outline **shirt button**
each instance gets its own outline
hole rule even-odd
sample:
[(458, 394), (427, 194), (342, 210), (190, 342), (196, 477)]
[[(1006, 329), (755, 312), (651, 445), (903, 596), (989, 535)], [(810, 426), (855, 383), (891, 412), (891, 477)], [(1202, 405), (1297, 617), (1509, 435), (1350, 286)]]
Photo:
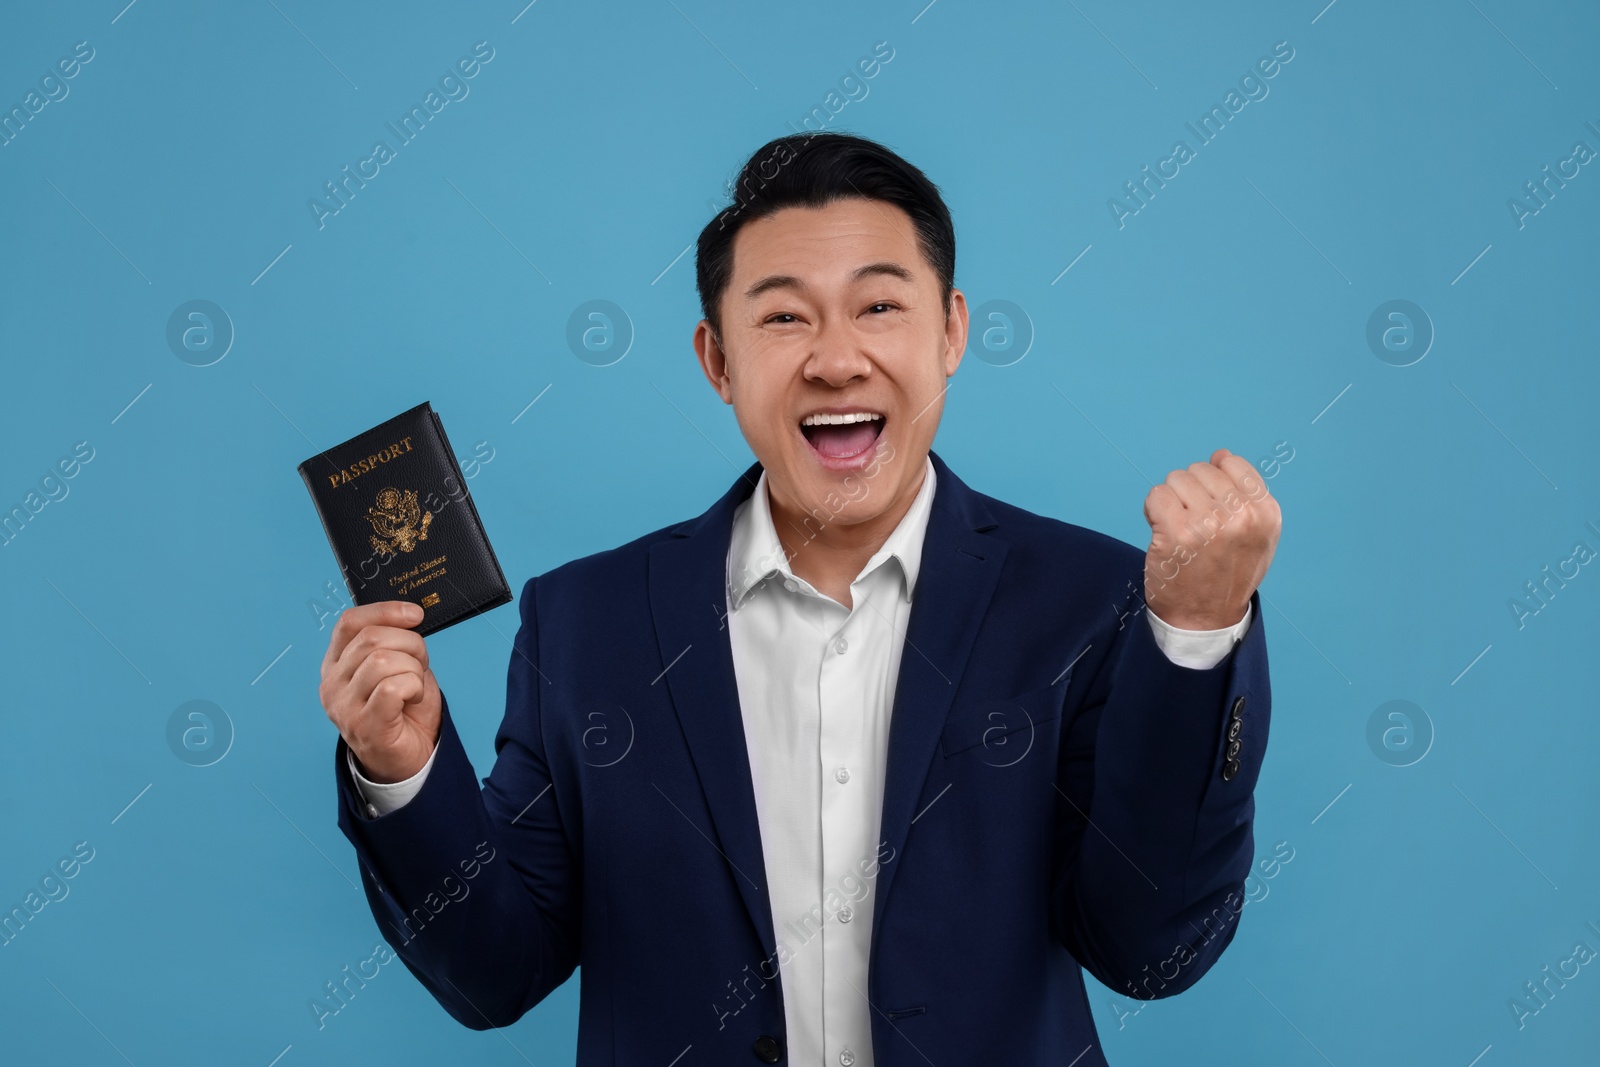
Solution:
[(847, 640), (841, 636), (836, 642), (834, 646), (837, 653), (842, 654), (847, 650), (848, 644)]
[(840, 1052), (839, 1061), (842, 1067), (850, 1067), (855, 1061), (855, 1057), (852, 1051), (847, 1048)]
[(783, 584), (784, 584), (785, 589), (791, 592), (797, 591), (798, 587), (797, 583), (791, 579), (785, 579)]
[(379, 817), (378, 811), (375, 805), (368, 803), (366, 808), (369, 818), (375, 819)]
[(835, 777), (837, 782), (844, 784), (848, 782), (850, 777), (850, 772), (847, 768), (841, 767), (836, 770)]
[(853, 910), (848, 906), (843, 906), (838, 913), (838, 917), (841, 922), (847, 923), (851, 921), (853, 917)]

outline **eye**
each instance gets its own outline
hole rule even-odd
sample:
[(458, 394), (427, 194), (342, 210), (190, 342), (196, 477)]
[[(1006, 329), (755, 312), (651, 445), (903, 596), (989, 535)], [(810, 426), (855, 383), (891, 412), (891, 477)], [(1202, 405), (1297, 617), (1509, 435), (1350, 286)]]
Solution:
[(869, 310), (877, 308), (898, 309), (898, 306), (890, 302), (877, 302), (869, 306)]
[[(797, 321), (795, 316), (791, 313), (781, 312), (768, 317), (764, 322), (769, 323), (773, 322), (778, 319), (787, 317), (789, 319)], [(778, 323), (781, 324), (788, 324), (786, 323)]]

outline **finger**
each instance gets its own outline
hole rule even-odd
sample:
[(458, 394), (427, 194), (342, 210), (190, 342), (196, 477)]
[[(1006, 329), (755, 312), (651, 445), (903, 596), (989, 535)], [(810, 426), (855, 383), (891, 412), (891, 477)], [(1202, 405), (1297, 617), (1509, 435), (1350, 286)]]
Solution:
[[(1233, 491), (1242, 497), (1247, 507), (1238, 511), (1260, 530), (1272, 531), (1281, 525), (1281, 508), (1266, 486), (1265, 480), (1254, 466), (1238, 456), (1230, 453), (1222, 457), (1219, 467), (1234, 485)], [(1273, 532), (1272, 536), (1274, 544), (1277, 536)]]
[(1169, 472), (1165, 482), (1182, 502), (1187, 510), (1201, 512), (1208, 511), (1211, 505), (1210, 495), (1194, 474), (1187, 470), (1181, 469)]
[(1144, 502), (1144, 517), (1153, 530), (1158, 525), (1175, 524), (1182, 521), (1183, 503), (1171, 487), (1163, 483), (1158, 483), (1152, 487)]
[(1269, 495), (1264, 480), (1257, 471), (1254, 465), (1239, 456), (1230, 454), (1217, 467), (1231, 478), (1237, 487), (1237, 491), (1251, 502), (1257, 502)]
[(413, 603), (402, 601), (386, 601), (378, 603), (356, 606), (344, 610), (336, 621), (324, 660), (324, 670), (329, 669), (340, 660), (345, 649), (363, 628), (372, 625), (410, 628), (418, 624), (423, 616), (423, 608)]
[(387, 677), (379, 681), (363, 706), (362, 717), (369, 726), (389, 722), (399, 717), (405, 705), (419, 700), (426, 688), (424, 678), (420, 675), (408, 672)]
[(390, 649), (411, 655), (427, 667), (428, 655), (425, 640), (413, 631), (385, 626), (369, 626), (364, 628), (346, 647), (334, 669), (334, 679), (346, 678), (352, 675), (365, 659), (379, 649)]
[(428, 670), (419, 660), (405, 652), (384, 648), (373, 650), (354, 670), (345, 688), (350, 704), (364, 703), (378, 683), (387, 677), (403, 673), (414, 673), (420, 677)]
[(1232, 476), (1218, 467), (1210, 463), (1195, 462), (1187, 469), (1197, 480), (1211, 499), (1208, 508), (1221, 504), (1225, 510), (1237, 510), (1227, 508), (1224, 500), (1230, 493), (1239, 494), (1238, 488)]

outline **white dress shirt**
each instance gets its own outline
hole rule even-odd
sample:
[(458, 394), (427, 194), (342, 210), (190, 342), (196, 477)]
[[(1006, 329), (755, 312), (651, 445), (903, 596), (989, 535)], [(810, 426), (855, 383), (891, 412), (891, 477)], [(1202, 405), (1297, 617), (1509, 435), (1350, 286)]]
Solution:
[[(727, 619), (779, 954), (788, 1062), (805, 1067), (872, 1067), (871, 1012), (866, 993), (890, 715), (936, 479), (932, 461), (925, 458), (925, 478), (908, 512), (852, 583), (849, 610), (795, 574), (774, 528), (765, 474), (735, 512), (727, 560)], [(1146, 609), (1157, 645), (1174, 663), (1203, 670), (1221, 661), (1248, 627), (1251, 612), (1231, 627), (1200, 632), (1172, 627)], [(398, 808), (415, 796), (433, 763), (406, 781), (385, 785), (368, 782), (350, 761), (352, 774), (373, 818)]]

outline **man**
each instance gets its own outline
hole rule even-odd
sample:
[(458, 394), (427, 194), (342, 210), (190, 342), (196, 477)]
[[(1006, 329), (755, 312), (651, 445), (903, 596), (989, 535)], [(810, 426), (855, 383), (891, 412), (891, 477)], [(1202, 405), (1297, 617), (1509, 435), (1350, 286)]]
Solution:
[(744, 165), (735, 200), (700, 235), (697, 268), (703, 314), (693, 336), (702, 371), (733, 412), (757, 460), (707, 512), (526, 582), (494, 767), (480, 789), (415, 626), (422, 611), (399, 601), (346, 610), (335, 627), (323, 668), (321, 702), (338, 729), (339, 824), (357, 850), (369, 905), (401, 958), (455, 1019), (476, 1030), (512, 1024), (580, 968), (579, 1064), (1104, 1065), (1079, 968), (1129, 998), (1166, 997), (1194, 985), (1233, 938), (1252, 861), (1253, 790), (1267, 741), (1271, 690), (1257, 593), (1280, 535), (1280, 510), (1249, 463), (1225, 450), (1170, 474), (1145, 497), (1148, 551), (970, 490), (931, 448), (947, 387), (966, 347), (969, 311), (954, 278), (954, 230), (937, 190), (918, 169), (871, 140), (824, 132), (776, 139)]

